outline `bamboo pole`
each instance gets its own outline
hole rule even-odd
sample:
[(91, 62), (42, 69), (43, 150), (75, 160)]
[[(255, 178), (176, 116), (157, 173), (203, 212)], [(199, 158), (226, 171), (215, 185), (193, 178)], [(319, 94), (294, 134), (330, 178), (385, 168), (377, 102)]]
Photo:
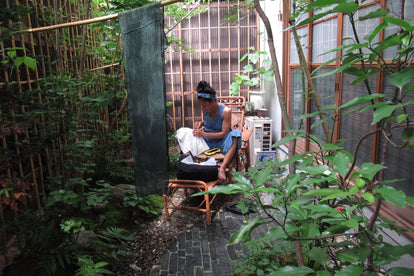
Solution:
[[(207, 31), (208, 39), (208, 49), (209, 49), (213, 48), (210, 46), (212, 45), (211, 40), (211, 12), (210, 1), (208, 1), (208, 12), (207, 21), (208, 27)], [(209, 70), (209, 78), (211, 85), (213, 80), (212, 75), (212, 66), (211, 59), (212, 55), (211, 51), (208, 52)], [(221, 92), (220, 90), (220, 94), (221, 96)]]
[[(190, 53), (189, 55), (190, 71), (190, 83), (191, 89), (194, 89), (193, 70), (193, 57)], [(189, 46), (192, 47), (193, 41), (192, 37), (191, 28), (188, 28), (189, 38)], [(194, 95), (191, 95), (192, 105), (193, 107), (194, 105)], [(192, 18), (190, 16), (189, 21), (189, 25), (187, 26), (191, 26), (191, 22)], [(193, 118), (193, 126), (194, 124), (194, 116)]]
[[(22, 33), (28, 33), (39, 32), (43, 31), (52, 30), (68, 27), (77, 26), (95, 23), (106, 21), (118, 18), (119, 14), (115, 13), (116, 14), (112, 14), (100, 17), (72, 22), (57, 24), (49, 26), (34, 28), (30, 28), (20, 31)], [(161, 2), (161, 7), (162, 7), (182, 1), (183, 0), (169, 0)]]
[[(176, 112), (175, 114), (176, 107), (175, 102), (174, 83), (174, 77), (173, 72), (174, 72), (172, 64), (173, 56), (172, 51), (173, 53), (172, 48), (169, 52), (169, 57), (170, 57), (169, 61), (171, 85), (171, 92), (172, 90), (171, 96), (172, 100), (173, 116), (173, 126), (174, 132), (175, 134), (177, 129), (176, 124)], [(183, 117), (183, 114), (182, 115)]]
[[(219, 50), (218, 55), (218, 75), (219, 87), (220, 95), (221, 97), (221, 92), (223, 88), (222, 86), (221, 71), (221, 53)], [(218, 7), (217, 16), (217, 47), (220, 48), (220, 32), (221, 28), (220, 27), (220, 10)], [(220, 5), (220, 0), (218, 0), (218, 4)]]

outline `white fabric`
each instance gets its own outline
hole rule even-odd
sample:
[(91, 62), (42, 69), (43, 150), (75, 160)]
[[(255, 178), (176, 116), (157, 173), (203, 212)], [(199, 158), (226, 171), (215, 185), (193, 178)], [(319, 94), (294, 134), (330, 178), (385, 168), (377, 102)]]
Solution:
[(193, 135), (193, 131), (191, 128), (185, 127), (177, 130), (176, 137), (182, 152), (185, 153), (191, 152), (192, 156), (196, 156), (209, 149), (208, 145), (206, 143), (202, 137), (196, 137)]
[(210, 158), (203, 162), (198, 163), (194, 162), (191, 156), (192, 155), (189, 155), (180, 161), (183, 163), (193, 165), (208, 165), (213, 166), (218, 164), (214, 158)]

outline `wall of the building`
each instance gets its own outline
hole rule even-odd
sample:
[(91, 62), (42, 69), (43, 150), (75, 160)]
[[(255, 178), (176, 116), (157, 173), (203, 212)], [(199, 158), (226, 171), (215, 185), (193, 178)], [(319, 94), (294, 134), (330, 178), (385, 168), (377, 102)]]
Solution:
[[(265, 12), (271, 24), (274, 44), (275, 44), (276, 54), (280, 72), (282, 72), (283, 42), (283, 22), (278, 20), (278, 14), (282, 11), (281, 0), (276, 1), (272, 0), (265, 0), (260, 2), (262, 8)], [(263, 82), (262, 89), (265, 93), (264, 107), (268, 110), (268, 115), (272, 120), (273, 127), (272, 129), (273, 143), (281, 139), (282, 129), (282, 117), (277, 91), (275, 80), (269, 81)], [(261, 21), (260, 29), (262, 32), (260, 39), (261, 50), (270, 54), (268, 40), (268, 35), (264, 26), (263, 21)]]

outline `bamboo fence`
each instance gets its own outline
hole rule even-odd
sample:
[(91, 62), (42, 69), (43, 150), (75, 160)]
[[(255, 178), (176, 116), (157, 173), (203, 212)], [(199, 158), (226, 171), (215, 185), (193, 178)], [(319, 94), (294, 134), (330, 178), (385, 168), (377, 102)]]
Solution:
[[(57, 117), (52, 119), (55, 132), (63, 134), (53, 139), (45, 141), (38, 148), (33, 141), (40, 141), (49, 135), (48, 130), (51, 118), (41, 114), (33, 121), (24, 122), (21, 118), (30, 115), (34, 107), (26, 104), (20, 104), (12, 99), (22, 97), (28, 91), (32, 92), (31, 103), (40, 103), (49, 108), (62, 98), (53, 100), (45, 96), (39, 83), (55, 76), (67, 75), (82, 81), (87, 74), (93, 74), (94, 83), (84, 84), (78, 88), (77, 101), (67, 101), (66, 108), (84, 115), (88, 107), (82, 105), (83, 98), (96, 95), (103, 89), (108, 78), (115, 83), (124, 83), (122, 60), (116, 58), (122, 56), (120, 32), (113, 37), (114, 48), (112, 56), (103, 57), (96, 53), (96, 48), (100, 47), (101, 38), (94, 24), (102, 22), (110, 28), (119, 14), (94, 17), (91, 13), (96, 7), (89, 8), (90, 0), (71, 1), (57, 0), (0, 0), (0, 9), (11, 9), (17, 6), (31, 7), (32, 12), (18, 18), (12, 18), (2, 26), (10, 27), (18, 19), (27, 27), (0, 43), (1, 61), (5, 64), (10, 64), (10, 51), (17, 57), (31, 57), (37, 60), (34, 70), (24, 64), (18, 68), (3, 66), (0, 81), (0, 87), (2, 95), (8, 95), (11, 101), (0, 101), (0, 136), (2, 148), (5, 155), (0, 158), (0, 183), (2, 189), (12, 188), (15, 194), (22, 195), (12, 202), (2, 193), (0, 197), (0, 222), (2, 226), (11, 220), (22, 209), (35, 209), (42, 214), (44, 206), (43, 198), (50, 190), (47, 179), (69, 174), (64, 166), (65, 147), (71, 142), (65, 132), (68, 126)], [(250, 47), (258, 47), (259, 43), (259, 23), (254, 11), (237, 9), (241, 24), (222, 23), (227, 13), (231, 13), (233, 7), (243, 7), (243, 2), (217, 1), (200, 5), (207, 8), (207, 12), (188, 19), (184, 22), (174, 23), (171, 18), (165, 18), (167, 25), (177, 25), (171, 32), (195, 51), (191, 52), (182, 51), (174, 45), (170, 45), (166, 53), (165, 77), (167, 101), (172, 102), (172, 108), (167, 109), (171, 132), (182, 126), (190, 126), (202, 116), (193, 91), (198, 82), (203, 79), (210, 82), (222, 97), (229, 95), (229, 87), (235, 76), (242, 74), (244, 64), (239, 62), (241, 57), (250, 51)], [(91, 124), (86, 116), (78, 115), (78, 123), (82, 128), (99, 133), (101, 147), (105, 146), (107, 134), (127, 124), (126, 102), (127, 95), (111, 110), (107, 107), (97, 107), (97, 116)], [(14, 235), (7, 235), (2, 227), (1, 234), (1, 244), (6, 245)], [(121, 156), (133, 156), (128, 149), (119, 149)], [(243, 88), (241, 94), (248, 99), (248, 88)], [(161, 6), (166, 6), (178, 0), (163, 1)], [(126, 88), (120, 85), (119, 91)], [(28, 143), (25, 147), (16, 146)]]

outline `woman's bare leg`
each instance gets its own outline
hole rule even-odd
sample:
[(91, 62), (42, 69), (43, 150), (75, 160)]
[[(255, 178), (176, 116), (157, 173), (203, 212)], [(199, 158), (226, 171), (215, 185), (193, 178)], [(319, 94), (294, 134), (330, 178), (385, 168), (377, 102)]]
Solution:
[(236, 152), (237, 146), (237, 141), (238, 137), (233, 137), (233, 140), (232, 145), (229, 150), (225, 155), (223, 161), (223, 162), (219, 170), (218, 177), (222, 180), (226, 180), (226, 174), (225, 174), (227, 166), (228, 166), (231, 160)]

